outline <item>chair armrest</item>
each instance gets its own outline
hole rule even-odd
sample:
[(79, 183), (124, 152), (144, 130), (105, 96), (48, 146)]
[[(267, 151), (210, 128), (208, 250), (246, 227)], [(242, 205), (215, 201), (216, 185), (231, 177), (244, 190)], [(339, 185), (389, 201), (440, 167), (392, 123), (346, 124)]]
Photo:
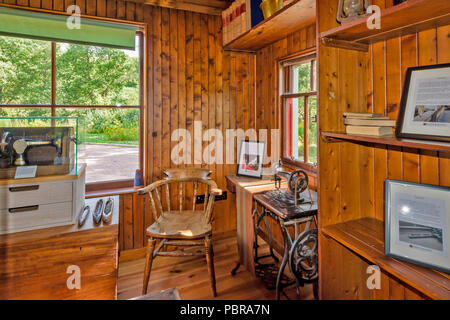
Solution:
[(222, 195), (223, 191), (222, 190), (217, 188), (213, 188), (212, 190), (211, 188), (211, 194), (214, 195)]
[(142, 189), (138, 189), (137, 192), (138, 195), (143, 195), (147, 193), (148, 192), (148, 188), (140, 188)]

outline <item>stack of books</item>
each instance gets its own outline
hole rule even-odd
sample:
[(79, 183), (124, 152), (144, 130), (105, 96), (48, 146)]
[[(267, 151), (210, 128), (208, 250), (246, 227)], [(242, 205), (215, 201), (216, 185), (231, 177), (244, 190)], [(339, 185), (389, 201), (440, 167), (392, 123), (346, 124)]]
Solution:
[(396, 120), (391, 120), (387, 117), (385, 117), (381, 114), (377, 113), (360, 113), (348, 112), (344, 114), (344, 123), (346, 127), (346, 133), (352, 135), (361, 135), (370, 136), (389, 137), (393, 136), (393, 128), (396, 124)]
[(223, 28), (223, 43), (224, 45), (229, 43), (264, 20), (263, 14), (260, 8), (261, 0), (235, 0), (228, 9), (226, 9), (222, 12)]

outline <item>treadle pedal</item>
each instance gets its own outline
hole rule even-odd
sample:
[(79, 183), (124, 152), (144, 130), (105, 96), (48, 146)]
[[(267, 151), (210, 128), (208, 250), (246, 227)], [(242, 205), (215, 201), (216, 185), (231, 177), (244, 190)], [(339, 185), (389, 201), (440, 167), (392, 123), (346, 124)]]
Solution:
[[(255, 266), (255, 273), (257, 277), (261, 278), (265, 286), (269, 290), (276, 290), (276, 284), (279, 268), (276, 264), (259, 264)], [(283, 274), (281, 280), (280, 285), (280, 289), (291, 285), (295, 283), (295, 282)]]

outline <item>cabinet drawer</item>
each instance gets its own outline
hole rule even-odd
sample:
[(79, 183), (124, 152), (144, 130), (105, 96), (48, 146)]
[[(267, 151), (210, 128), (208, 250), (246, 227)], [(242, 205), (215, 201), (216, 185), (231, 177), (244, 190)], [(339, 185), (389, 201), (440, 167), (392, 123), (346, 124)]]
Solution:
[(0, 210), (0, 234), (23, 231), (54, 226), (73, 224), (72, 215), (72, 202), (65, 202), (61, 203), (42, 205), (37, 205), (17, 207), (11, 207), (7, 209)]
[(55, 182), (47, 182), (32, 184), (21, 184), (4, 186), (0, 187), (0, 209), (6, 209), (10, 208), (30, 206), (72, 201), (72, 187), (73, 189), (72, 181), (59, 181)]

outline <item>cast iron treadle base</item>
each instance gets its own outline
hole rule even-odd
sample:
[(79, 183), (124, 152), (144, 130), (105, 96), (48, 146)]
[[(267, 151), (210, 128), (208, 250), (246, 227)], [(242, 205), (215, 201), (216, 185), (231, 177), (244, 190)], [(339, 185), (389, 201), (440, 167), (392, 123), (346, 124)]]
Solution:
[[(264, 284), (268, 290), (276, 290), (276, 284), (279, 267), (274, 263), (270, 264), (259, 264), (255, 266), (255, 272), (257, 277), (261, 278)], [(289, 278), (283, 274), (281, 280), (280, 287), (283, 288), (291, 285), (295, 283), (295, 281), (293, 281)]]

